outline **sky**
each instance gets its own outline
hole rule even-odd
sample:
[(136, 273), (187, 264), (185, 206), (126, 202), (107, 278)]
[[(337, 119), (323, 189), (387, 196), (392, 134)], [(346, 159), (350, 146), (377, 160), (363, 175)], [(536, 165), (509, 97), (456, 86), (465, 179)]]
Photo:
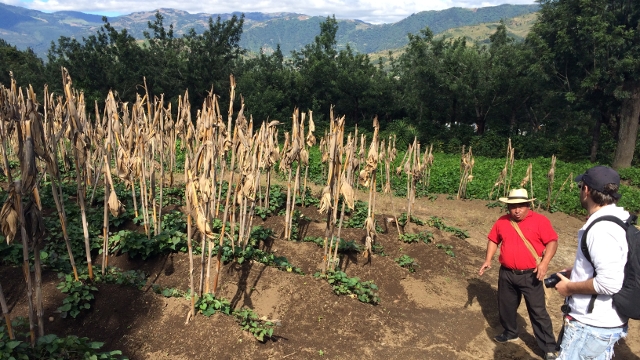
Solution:
[(314, 16), (325, 16), (334, 15), (339, 19), (356, 19), (375, 24), (397, 22), (414, 13), (430, 10), (441, 10), (453, 7), (473, 8), (493, 6), (507, 3), (512, 4), (534, 4), (535, 0), (349, 0), (245, 0), (241, 1), (219, 0), (166, 0), (162, 1), (150, 0), (0, 0), (6, 4), (24, 7), (45, 12), (66, 11), (73, 11), (110, 16), (126, 15), (133, 12), (152, 11), (161, 8), (171, 8), (186, 11), (193, 14), (198, 13), (205, 13), (212, 14), (238, 12), (262, 12), (266, 13), (283, 12), (291, 12)]

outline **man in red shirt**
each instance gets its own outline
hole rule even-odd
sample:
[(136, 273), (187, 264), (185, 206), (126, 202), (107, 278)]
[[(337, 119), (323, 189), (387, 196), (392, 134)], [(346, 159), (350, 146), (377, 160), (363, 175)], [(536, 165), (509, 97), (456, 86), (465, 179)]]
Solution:
[[(498, 283), (498, 302), (500, 322), (504, 329), (503, 333), (494, 338), (495, 342), (502, 343), (518, 340), (517, 311), (523, 295), (525, 300), (534, 333), (539, 346), (545, 354), (545, 360), (556, 359), (556, 342), (550, 317), (546, 309), (543, 280), (547, 271), (549, 263), (556, 252), (558, 236), (546, 217), (530, 209), (530, 203), (536, 199), (529, 199), (526, 189), (512, 189), (507, 197), (498, 199), (507, 204), (508, 214), (500, 217), (493, 226), (488, 236), (486, 258), (479, 271), (479, 276), (491, 267), (491, 261), (499, 246), (500, 250), (499, 260), (501, 264)], [(532, 252), (536, 253), (535, 259)]]

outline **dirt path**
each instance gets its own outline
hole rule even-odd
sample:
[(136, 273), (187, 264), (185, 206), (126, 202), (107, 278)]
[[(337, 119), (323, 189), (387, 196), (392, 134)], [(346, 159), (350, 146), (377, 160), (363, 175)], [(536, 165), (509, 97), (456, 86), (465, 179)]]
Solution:
[[(520, 308), (521, 341), (504, 345), (496, 345), (491, 338), (502, 330), (499, 324), (496, 303), (497, 275), (499, 265), (496, 255), (493, 268), (480, 278), (476, 273), (484, 258), (487, 234), (495, 220), (502, 214), (500, 208), (488, 208), (483, 200), (448, 200), (446, 195), (439, 195), (435, 200), (417, 199), (414, 215), (424, 220), (437, 215), (445, 224), (466, 230), (471, 237), (465, 240), (426, 226), (409, 225), (406, 230), (412, 232), (427, 230), (434, 233), (433, 243), (402, 244), (393, 224), (377, 238), (387, 256), (374, 255), (369, 263), (359, 253), (343, 257), (341, 267), (348, 275), (374, 281), (379, 287), (380, 305), (372, 306), (348, 297), (334, 295), (328, 283), (312, 277), (322, 258), (322, 249), (311, 243), (293, 242), (275, 239), (266, 246), (306, 272), (303, 276), (254, 263), (230, 264), (223, 268), (220, 296), (228, 298), (237, 309), (246, 305), (261, 315), (279, 322), (272, 340), (260, 344), (239, 327), (231, 317), (217, 314), (209, 318), (199, 315), (190, 324), (185, 324), (189, 302), (181, 298), (165, 298), (150, 291), (151, 283), (186, 290), (189, 282), (189, 264), (187, 254), (176, 254), (143, 262), (118, 256), (110, 263), (124, 269), (141, 269), (150, 274), (149, 285), (141, 291), (126, 286), (102, 285), (90, 312), (73, 319), (61, 319), (53, 312), (61, 303), (62, 295), (54, 288), (58, 281), (53, 273), (45, 276), (46, 314), (51, 317), (46, 332), (78, 335), (105, 342), (108, 349), (120, 349), (131, 359), (335, 359), (539, 359), (540, 355), (530, 325), (524, 304)], [(559, 235), (559, 249), (550, 266), (552, 271), (572, 264), (576, 246), (575, 235), (583, 220), (558, 213), (546, 213)], [(14, 317), (26, 314), (23, 283), (19, 268), (0, 267), (0, 277)], [(628, 339), (616, 346), (617, 359), (631, 360), (640, 359), (640, 333), (637, 322), (631, 321)], [(322, 236), (324, 229), (324, 217), (314, 208), (301, 209), (311, 220), (301, 230), (304, 236)], [(380, 214), (399, 214), (404, 206), (403, 199), (391, 200), (378, 196), (377, 205)], [(561, 326), (560, 312), (561, 297), (552, 290), (549, 300), (549, 308), (556, 334)], [(414, 274), (400, 267), (393, 260), (403, 254), (415, 258), (419, 266)], [(258, 218), (254, 224), (273, 228), (278, 234), (282, 229), (283, 217), (272, 217), (263, 223)], [(364, 229), (344, 229), (342, 238), (363, 242)], [(455, 258), (448, 255), (435, 244), (451, 245)], [(377, 219), (384, 225), (383, 215)]]

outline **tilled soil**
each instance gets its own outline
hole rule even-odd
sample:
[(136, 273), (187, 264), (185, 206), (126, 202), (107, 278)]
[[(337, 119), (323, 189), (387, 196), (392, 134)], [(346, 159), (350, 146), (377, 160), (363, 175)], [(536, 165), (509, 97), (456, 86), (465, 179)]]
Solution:
[[(502, 213), (501, 208), (489, 208), (484, 200), (449, 200), (445, 194), (434, 200), (417, 199), (414, 215), (423, 220), (437, 215), (447, 225), (466, 230), (470, 237), (464, 240), (428, 226), (406, 225), (405, 232), (431, 231), (434, 235), (433, 242), (406, 244), (399, 240), (395, 224), (385, 220), (404, 208), (403, 199), (377, 198), (378, 221), (385, 231), (378, 235), (376, 243), (383, 246), (385, 255), (375, 254), (368, 260), (358, 253), (344, 255), (340, 266), (349, 276), (372, 281), (379, 287), (380, 304), (373, 306), (349, 297), (335, 295), (327, 282), (313, 277), (322, 262), (323, 250), (314, 243), (286, 241), (279, 238), (285, 220), (281, 217), (254, 220), (254, 224), (272, 228), (277, 234), (264, 246), (277, 255), (286, 257), (290, 263), (301, 268), (305, 276), (251, 262), (227, 264), (223, 267), (218, 295), (229, 300), (235, 308), (249, 307), (260, 315), (277, 322), (273, 337), (262, 343), (240, 328), (233, 317), (217, 314), (208, 318), (198, 314), (190, 323), (185, 323), (190, 301), (183, 298), (166, 298), (153, 292), (152, 285), (188, 290), (189, 286), (189, 259), (187, 254), (177, 253), (144, 261), (130, 259), (126, 256), (111, 257), (109, 264), (125, 270), (140, 269), (150, 275), (147, 284), (141, 291), (133, 287), (105, 284), (100, 286), (90, 310), (74, 319), (63, 319), (54, 312), (65, 296), (55, 287), (60, 281), (54, 273), (45, 272), (43, 282), (45, 298), (46, 332), (62, 336), (72, 334), (105, 343), (104, 350), (118, 349), (131, 359), (303, 359), (320, 358), (343, 359), (539, 359), (541, 355), (534, 339), (524, 303), (520, 308), (521, 341), (504, 345), (494, 343), (491, 338), (502, 331), (498, 318), (496, 298), (498, 264), (496, 255), (493, 268), (481, 277), (476, 274), (484, 259), (487, 234), (493, 223)], [(575, 234), (584, 220), (557, 213), (545, 213), (559, 234), (559, 249), (550, 266), (550, 272), (572, 265), (577, 242)], [(0, 267), (0, 278), (13, 318), (27, 315), (26, 291), (21, 268)], [(616, 345), (616, 359), (640, 359), (640, 334), (637, 321), (631, 321), (628, 339)], [(325, 218), (313, 207), (299, 209), (310, 219), (301, 226), (301, 236), (324, 236)], [(554, 290), (549, 292), (548, 307), (556, 334), (561, 328), (560, 306), (562, 299)], [(393, 259), (405, 254), (414, 258), (418, 265), (414, 274), (400, 267)], [(364, 229), (342, 229), (341, 238), (364, 243)], [(447, 245), (452, 246), (454, 258), (444, 252)]]

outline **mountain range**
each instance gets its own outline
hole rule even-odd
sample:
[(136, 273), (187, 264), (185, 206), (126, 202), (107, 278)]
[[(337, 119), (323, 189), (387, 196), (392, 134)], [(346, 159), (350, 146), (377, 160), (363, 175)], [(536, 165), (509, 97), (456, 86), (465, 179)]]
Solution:
[[(413, 14), (403, 20), (390, 24), (371, 24), (355, 19), (338, 19), (337, 45), (341, 48), (348, 44), (357, 52), (370, 53), (399, 48), (408, 43), (407, 33), (416, 33), (428, 26), (436, 34), (455, 28), (498, 21), (532, 13), (538, 11), (539, 5), (505, 5), (472, 9), (454, 8), (438, 11), (425, 11)], [(48, 13), (0, 3), (0, 38), (23, 50), (29, 47), (44, 59), (52, 41), (56, 41), (61, 36), (71, 37), (79, 39), (94, 34), (103, 23), (102, 16), (72, 11), (63, 11)], [(251, 52), (272, 51), (279, 44), (285, 56), (294, 50), (298, 50), (311, 43), (319, 32), (319, 24), (326, 19), (325, 17), (291, 13), (268, 13), (250, 12), (245, 14), (245, 21), (240, 45)], [(125, 29), (137, 39), (143, 39), (143, 31), (148, 30), (147, 24), (154, 21), (156, 12), (163, 14), (165, 29), (173, 23), (175, 35), (179, 36), (186, 34), (192, 27), (197, 33), (201, 33), (207, 28), (209, 18), (225, 20), (241, 13), (213, 14), (198, 13), (194, 15), (182, 10), (160, 8), (152, 11), (140, 12), (108, 18), (109, 23), (117, 30)]]

